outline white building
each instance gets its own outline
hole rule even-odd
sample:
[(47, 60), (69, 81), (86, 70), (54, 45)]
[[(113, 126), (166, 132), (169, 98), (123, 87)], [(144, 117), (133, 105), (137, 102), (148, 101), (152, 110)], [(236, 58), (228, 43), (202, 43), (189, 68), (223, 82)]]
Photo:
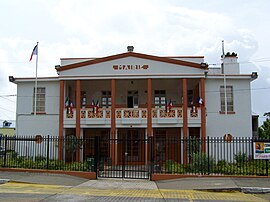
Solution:
[[(55, 67), (58, 75), (57, 77), (38, 77), (36, 116), (35, 114), (34, 94), (35, 78), (17, 78), (10, 76), (9, 80), (17, 85), (17, 136), (25, 136), (48, 135), (62, 137), (73, 135), (80, 137), (90, 137), (97, 136), (109, 138), (126, 138), (136, 143), (136, 139), (152, 136), (163, 139), (170, 135), (177, 138), (188, 137), (223, 137), (227, 135), (234, 137), (252, 137), (252, 120), (250, 82), (257, 78), (257, 73), (247, 74), (240, 74), (239, 66), (236, 54), (229, 54), (224, 57), (222, 68), (208, 68), (203, 56), (163, 57), (148, 55), (134, 52), (131, 48), (128, 52), (100, 58), (61, 58), (61, 65)], [(131, 145), (132, 149), (128, 155), (137, 156), (143, 146), (138, 146)], [(59, 142), (58, 149), (58, 158), (63, 159), (63, 146)], [(113, 161), (117, 158), (117, 154), (111, 154)]]

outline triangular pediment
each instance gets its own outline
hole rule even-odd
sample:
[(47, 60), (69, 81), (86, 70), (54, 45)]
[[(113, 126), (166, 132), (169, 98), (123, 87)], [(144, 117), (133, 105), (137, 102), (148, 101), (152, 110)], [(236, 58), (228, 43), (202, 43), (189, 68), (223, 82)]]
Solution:
[(207, 66), (202, 67), (201, 63), (190, 62), (179, 59), (171, 59), (173, 58), (155, 56), (132, 52), (128, 52), (124, 53), (101, 58), (91, 59), (88, 60), (86, 59), (82, 61), (56, 67), (57, 72), (61, 76), (104, 76), (139, 75), (154, 75), (158, 74), (162, 75), (173, 74), (200, 74), (204, 72), (207, 68)]

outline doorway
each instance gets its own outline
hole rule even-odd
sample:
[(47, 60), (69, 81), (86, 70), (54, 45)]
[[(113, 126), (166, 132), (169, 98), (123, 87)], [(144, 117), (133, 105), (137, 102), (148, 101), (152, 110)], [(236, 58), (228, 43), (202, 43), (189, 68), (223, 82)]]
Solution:
[(118, 146), (119, 151), (118, 156), (119, 164), (125, 163), (128, 164), (144, 164), (145, 157), (144, 152), (145, 148), (144, 139), (144, 131), (139, 129), (121, 129), (123, 130), (119, 130), (118, 139), (123, 143)]
[[(146, 161), (146, 147), (148, 143), (148, 139), (145, 139), (144, 133), (145, 129), (118, 129), (118, 135), (116, 139), (109, 139), (110, 144), (114, 144), (114, 151), (111, 152), (115, 154), (116, 160), (115, 158), (115, 163), (110, 162), (110, 163), (99, 162), (98, 171), (98, 177), (119, 178), (124, 178), (145, 179), (149, 179), (149, 167)], [(99, 144), (103, 143), (101, 140)]]
[(128, 91), (127, 100), (127, 107), (130, 108), (138, 108), (138, 91)]

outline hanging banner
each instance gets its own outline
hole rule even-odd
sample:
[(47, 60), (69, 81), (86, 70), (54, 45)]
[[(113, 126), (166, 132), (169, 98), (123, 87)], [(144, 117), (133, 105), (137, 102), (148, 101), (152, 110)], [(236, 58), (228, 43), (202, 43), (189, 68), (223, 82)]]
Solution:
[(254, 148), (253, 146), (254, 150), (253, 148), (254, 159), (270, 159), (270, 142), (254, 142)]

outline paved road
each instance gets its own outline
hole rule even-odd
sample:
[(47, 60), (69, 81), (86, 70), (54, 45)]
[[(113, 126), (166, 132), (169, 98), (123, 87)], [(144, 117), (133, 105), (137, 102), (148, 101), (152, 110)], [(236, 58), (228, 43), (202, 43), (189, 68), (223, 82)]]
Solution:
[(41, 173), (21, 172), (16, 172), (0, 171), (0, 179), (9, 179), (10, 181), (21, 182), (29, 183), (42, 184), (57, 185), (74, 186), (78, 185), (87, 181), (89, 180), (83, 178), (71, 176), (70, 175), (45, 173)]
[(122, 201), (145, 201), (149, 202), (156, 201), (190, 201), (243, 201), (247, 202), (260, 201), (269, 201), (254, 195), (241, 193), (236, 191), (222, 192), (214, 192), (190, 190), (159, 189), (154, 182), (147, 181), (127, 180), (109, 180), (94, 180), (88, 181), (77, 186), (48, 185), (40, 184), (18, 183), (13, 182), (0, 185), (0, 202), (14, 201), (18, 201), (22, 202), (25, 201), (29, 202), (34, 201), (50, 202), (61, 201), (69, 202), (78, 201), (100, 201), (104, 202)]
[(239, 178), (226, 177), (228, 178), (222, 177), (194, 177), (192, 178), (183, 178), (168, 180), (157, 181), (157, 186), (162, 189), (189, 189), (187, 190), (192, 189), (192, 190), (196, 189), (200, 190), (207, 189), (209, 190), (214, 189), (240, 189), (245, 187), (260, 188), (265, 188), (269, 190), (270, 193), (270, 178)]
[[(156, 201), (240, 201), (270, 201), (270, 178), (217, 178), (211, 177), (183, 178), (171, 180), (167, 180), (155, 182), (147, 180), (134, 180), (110, 179), (88, 180), (82, 178), (65, 175), (40, 173), (30, 173), (8, 172), (0, 171), (0, 179), (11, 179), (8, 183), (0, 184), (0, 202), (18, 201), (22, 202), (41, 201), (45, 202), (62, 201), (109, 201), (145, 201), (149, 202)], [(237, 191), (244, 187), (255, 188), (254, 191), (267, 191), (267, 194), (247, 194)]]

